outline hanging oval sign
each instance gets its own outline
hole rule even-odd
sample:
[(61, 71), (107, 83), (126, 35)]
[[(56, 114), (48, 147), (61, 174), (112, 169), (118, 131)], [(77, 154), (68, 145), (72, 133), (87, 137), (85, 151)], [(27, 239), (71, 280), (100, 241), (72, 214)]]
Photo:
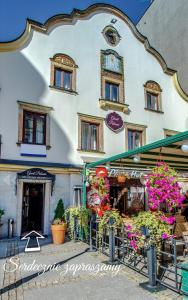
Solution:
[(106, 124), (109, 128), (110, 129), (115, 132), (119, 132), (120, 131), (124, 128), (124, 124), (123, 120), (121, 116), (115, 112), (111, 112), (113, 113), (109, 113), (106, 117), (105, 122)]

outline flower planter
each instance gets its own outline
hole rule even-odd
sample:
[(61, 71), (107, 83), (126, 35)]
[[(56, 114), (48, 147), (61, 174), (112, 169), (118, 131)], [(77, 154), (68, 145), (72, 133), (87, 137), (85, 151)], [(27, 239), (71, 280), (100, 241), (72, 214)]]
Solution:
[(126, 179), (126, 176), (122, 175), (118, 175), (117, 179), (118, 183), (125, 183)]
[(51, 225), (52, 234), (53, 242), (54, 244), (58, 245), (64, 243), (65, 239), (65, 234), (67, 226), (65, 222), (64, 224), (55, 225)]

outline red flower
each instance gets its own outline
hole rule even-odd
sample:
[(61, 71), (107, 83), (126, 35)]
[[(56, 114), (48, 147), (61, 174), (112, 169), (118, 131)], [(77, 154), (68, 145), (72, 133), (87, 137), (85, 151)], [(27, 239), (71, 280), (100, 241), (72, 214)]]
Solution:
[(103, 215), (103, 211), (102, 210), (98, 210), (97, 214), (98, 214), (99, 217), (102, 217)]

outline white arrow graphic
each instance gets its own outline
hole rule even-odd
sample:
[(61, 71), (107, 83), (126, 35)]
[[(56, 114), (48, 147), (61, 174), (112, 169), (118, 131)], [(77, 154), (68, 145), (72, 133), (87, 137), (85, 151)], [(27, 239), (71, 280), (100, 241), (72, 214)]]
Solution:
[(23, 240), (27, 240), (27, 243), (25, 248), (25, 252), (31, 252), (40, 251), (39, 239), (43, 239), (46, 238), (37, 232), (33, 230), (34, 231), (32, 231), (27, 234), (22, 238), (20, 239)]

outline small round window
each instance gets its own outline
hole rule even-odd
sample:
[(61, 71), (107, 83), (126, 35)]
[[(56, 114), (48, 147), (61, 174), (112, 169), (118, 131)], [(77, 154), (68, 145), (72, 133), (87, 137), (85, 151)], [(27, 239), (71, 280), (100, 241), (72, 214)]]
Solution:
[(104, 28), (103, 33), (104, 36), (108, 44), (112, 46), (116, 46), (119, 42), (120, 40), (120, 36), (116, 29), (115, 28), (111, 26), (108, 26)]

